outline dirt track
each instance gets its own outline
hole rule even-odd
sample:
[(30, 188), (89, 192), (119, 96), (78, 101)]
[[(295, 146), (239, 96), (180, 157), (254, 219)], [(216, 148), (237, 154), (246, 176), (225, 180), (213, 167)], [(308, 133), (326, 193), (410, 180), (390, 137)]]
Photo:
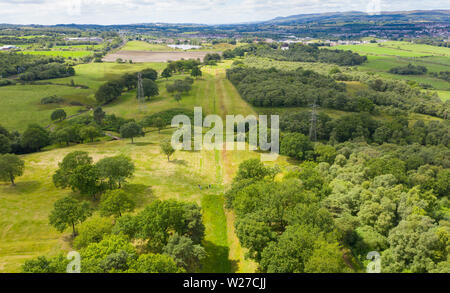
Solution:
[[(208, 54), (213, 52), (199, 51), (177, 52), (160, 52), (138, 51), (117, 51), (119, 52), (109, 54), (104, 57), (102, 61), (111, 62), (115, 62), (119, 57), (123, 60), (131, 60), (134, 62), (158, 62), (177, 61), (183, 59), (201, 59), (203, 62), (203, 58)], [(218, 51), (213, 53), (219, 53)]]

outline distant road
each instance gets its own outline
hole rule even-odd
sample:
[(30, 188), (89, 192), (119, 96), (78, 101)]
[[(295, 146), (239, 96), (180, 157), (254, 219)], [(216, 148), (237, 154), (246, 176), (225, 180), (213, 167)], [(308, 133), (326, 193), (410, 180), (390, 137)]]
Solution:
[(183, 59), (200, 59), (202, 62), (204, 58), (208, 53), (222, 53), (220, 52), (196, 51), (174, 52), (161, 52), (139, 51), (130, 51), (123, 50), (108, 54), (103, 58), (103, 61), (110, 62), (114, 62), (120, 58), (125, 61), (131, 60), (134, 62), (158, 62), (177, 61)]

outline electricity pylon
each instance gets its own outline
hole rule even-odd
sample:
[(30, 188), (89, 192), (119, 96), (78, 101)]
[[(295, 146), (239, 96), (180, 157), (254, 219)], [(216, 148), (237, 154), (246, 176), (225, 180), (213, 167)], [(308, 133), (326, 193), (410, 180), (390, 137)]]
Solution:
[(312, 110), (311, 110), (310, 129), (309, 136), (311, 141), (316, 142), (317, 140), (317, 109), (318, 107), (316, 103), (316, 100), (314, 100), (312, 106), (311, 104)]
[(138, 77), (137, 92), (137, 96), (138, 102), (140, 105), (140, 110), (143, 110), (144, 106), (145, 99), (143, 86), (142, 81), (142, 73), (138, 73)]

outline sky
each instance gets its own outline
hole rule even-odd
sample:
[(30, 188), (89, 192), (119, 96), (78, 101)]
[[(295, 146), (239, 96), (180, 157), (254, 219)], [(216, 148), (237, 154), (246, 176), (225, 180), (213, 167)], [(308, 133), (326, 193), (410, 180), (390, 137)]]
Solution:
[(193, 0), (189, 1), (177, 0), (0, 0), (0, 23), (21, 24), (41, 24), (45, 25), (75, 23), (80, 24), (123, 24), (163, 22), (168, 23), (190, 23), (219, 24), (249, 22), (267, 20), (280, 16), (325, 12), (348, 11), (361, 11), (365, 12), (419, 10), (440, 9), (450, 9), (450, 0), (444, 0)]

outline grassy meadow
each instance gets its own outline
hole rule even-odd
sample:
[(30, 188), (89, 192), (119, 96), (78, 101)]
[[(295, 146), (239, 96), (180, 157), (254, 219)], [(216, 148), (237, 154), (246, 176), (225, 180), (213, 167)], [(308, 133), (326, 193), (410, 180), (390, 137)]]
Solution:
[(431, 85), (433, 89), (439, 96), (444, 101), (448, 99), (450, 95), (450, 83), (444, 80), (430, 76), (429, 74), (421, 75), (397, 75), (388, 73), (389, 69), (400, 66), (406, 66), (410, 64), (428, 67), (428, 72), (433, 72), (450, 71), (450, 48), (440, 47), (422, 44), (417, 44), (406, 42), (390, 41), (376, 44), (348, 45), (337, 46), (333, 48), (353, 51), (368, 57), (368, 62), (357, 67), (362, 70), (379, 74), (382, 77), (416, 82), (418, 84), (426, 84)]
[[(89, 200), (93, 206), (99, 203), (88, 198), (84, 198), (68, 190), (56, 189), (52, 182), (52, 176), (65, 155), (75, 150), (86, 151), (97, 161), (104, 157), (124, 154), (132, 158), (136, 166), (135, 175), (124, 188), (131, 192), (137, 201), (139, 210), (154, 199), (172, 199), (195, 202), (201, 205), (206, 229), (205, 246), (208, 256), (203, 265), (203, 271), (214, 272), (255, 272), (256, 264), (244, 258), (245, 251), (240, 245), (234, 231), (234, 213), (225, 210), (223, 194), (226, 187), (231, 181), (240, 163), (248, 158), (260, 156), (257, 152), (220, 150), (184, 151), (176, 152), (170, 162), (160, 153), (159, 142), (163, 139), (170, 136), (173, 130), (169, 128), (159, 132), (155, 130), (149, 132), (145, 137), (137, 138), (135, 144), (131, 144), (130, 140), (110, 141), (99, 141), (92, 143), (59, 148), (49, 147), (41, 152), (21, 156), (26, 166), (24, 175), (17, 179), (17, 187), (12, 187), (7, 183), (0, 183), (0, 236), (0, 272), (18, 272), (25, 260), (41, 255), (54, 255), (62, 251), (69, 251), (71, 247), (70, 230), (59, 234), (48, 222), (48, 216), (56, 200), (71, 194), (81, 199)], [(117, 102), (103, 109), (109, 114), (114, 113), (128, 117), (138, 118), (144, 115), (175, 107), (190, 108), (201, 105), (206, 113), (223, 115), (230, 114), (251, 114), (255, 111), (244, 101), (225, 77), (225, 70), (232, 62), (226, 62), (215, 66), (205, 67), (203, 77), (195, 81), (193, 90), (178, 103), (165, 93), (164, 80), (160, 81), (161, 95), (145, 104), (145, 113), (139, 113), (141, 107), (137, 102), (133, 92), (126, 94)], [(74, 78), (77, 83), (88, 84), (90, 92), (106, 79), (127, 71), (135, 71), (147, 68), (149, 64), (130, 65), (103, 63), (97, 64), (80, 65)], [(278, 157), (281, 165), (287, 164), (284, 158)], [(36, 106), (30, 106), (29, 112), (36, 111)], [(161, 68), (162, 64), (151, 64), (155, 68)], [(68, 80), (62, 79), (54, 82), (60, 83)], [(15, 89), (19, 92), (24, 89)]]

